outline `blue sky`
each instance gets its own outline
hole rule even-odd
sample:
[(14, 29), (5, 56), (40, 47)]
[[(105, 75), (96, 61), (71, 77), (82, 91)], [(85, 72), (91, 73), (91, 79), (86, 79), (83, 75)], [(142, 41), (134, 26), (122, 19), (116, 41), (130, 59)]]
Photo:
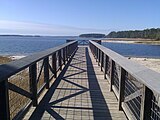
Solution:
[(126, 30), (130, 30), (150, 28), (154, 27), (156, 28), (160, 27), (160, 0), (0, 0), (0, 34), (29, 34), (52, 35), (78, 35), (82, 33), (86, 33), (95, 32), (108, 34), (111, 31)]

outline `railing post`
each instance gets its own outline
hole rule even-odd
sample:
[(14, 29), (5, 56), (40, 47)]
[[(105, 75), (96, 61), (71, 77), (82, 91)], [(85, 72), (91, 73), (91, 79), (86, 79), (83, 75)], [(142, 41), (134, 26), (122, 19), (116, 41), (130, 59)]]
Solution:
[(151, 113), (152, 101), (153, 92), (147, 87), (145, 86), (143, 86), (143, 93), (141, 101), (141, 109), (140, 116), (140, 120), (150, 120)]
[(104, 66), (104, 54), (101, 50), (101, 71), (103, 71), (103, 69), (102, 69)]
[(94, 58), (96, 58), (96, 47), (93, 45), (92, 44), (93, 48)]
[(60, 58), (62, 58), (61, 54), (61, 50), (59, 50), (58, 53), (59, 59), (58, 60), (60, 61), (58, 61), (60, 69), (61, 71), (62, 69), (62, 59)]
[(1, 82), (0, 83), (0, 91), (1, 89), (0, 96), (0, 120), (10, 120), (10, 115), (9, 106), (9, 102), (8, 87), (8, 80), (7, 79)]
[(49, 82), (49, 57), (46, 57), (44, 60), (44, 80), (46, 83), (46, 89), (49, 89), (49, 85), (50, 87)]
[(119, 110), (122, 110), (122, 103), (124, 100), (124, 96), (125, 84), (125, 80), (126, 76), (125, 78), (126, 74), (126, 72), (121, 66), (120, 74), (119, 87), (119, 95), (118, 106)]
[(96, 47), (94, 46), (93, 45), (94, 49), (94, 56), (96, 59)]
[(38, 103), (37, 98), (37, 67), (36, 63), (32, 65), (29, 67), (30, 84), (30, 89), (32, 96), (32, 102), (33, 106), (37, 106)]
[(69, 47), (67, 45), (66, 50), (66, 58), (68, 62), (69, 56)]
[(69, 61), (70, 55), (70, 45), (68, 45), (68, 55), (67, 56)]
[[(114, 82), (114, 71), (115, 63), (112, 59), (110, 65), (110, 89), (108, 90), (113, 91), (112, 86)], [(108, 61), (109, 63), (109, 60)]]
[(96, 48), (96, 62), (98, 62), (98, 48)]
[(101, 54), (100, 53), (100, 49), (98, 49), (98, 66), (100, 66), (100, 58)]
[(52, 65), (54, 72), (54, 76), (56, 79), (57, 75), (57, 66), (56, 65), (57, 61), (56, 56), (56, 51), (52, 56)]
[(65, 52), (66, 54), (65, 49), (64, 47), (63, 50), (63, 62), (65, 66), (65, 62), (67, 62), (65, 60), (65, 55), (66, 57)]
[(104, 66), (104, 79), (106, 79), (107, 67), (107, 55), (105, 55)]

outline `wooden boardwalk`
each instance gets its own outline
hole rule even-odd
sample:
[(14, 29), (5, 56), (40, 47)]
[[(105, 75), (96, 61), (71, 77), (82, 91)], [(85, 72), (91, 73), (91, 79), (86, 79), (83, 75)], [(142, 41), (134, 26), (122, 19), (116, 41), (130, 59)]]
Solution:
[(104, 77), (103, 72), (101, 72), (100, 68), (97, 63), (92, 54), (87, 46), (81, 46), (83, 47), (78, 47), (77, 51), (73, 57), (64, 68), (62, 72), (60, 74), (57, 79), (52, 86), (45, 95), (39, 104), (37, 108), (33, 111), (33, 106), (31, 109), (25, 117), (24, 119), (27, 120), (29, 119), (34, 120), (46, 120), (62, 119), (74, 120), (72, 119), (79, 120), (112, 120), (110, 119), (117, 120), (123, 120), (127, 119), (123, 111), (119, 111), (118, 108), (118, 103), (114, 93), (109, 91), (109, 86), (108, 82)]

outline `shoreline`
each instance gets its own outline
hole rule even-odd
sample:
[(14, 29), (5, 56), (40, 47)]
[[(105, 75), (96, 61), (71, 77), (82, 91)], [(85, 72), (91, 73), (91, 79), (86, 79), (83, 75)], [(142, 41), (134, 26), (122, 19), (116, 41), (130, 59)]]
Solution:
[(5, 64), (12, 61), (20, 59), (27, 56), (22, 55), (0, 55), (0, 64)]
[(150, 39), (135, 38), (107, 38), (105, 39), (101, 39), (103, 43), (104, 42), (109, 42), (120, 43), (124, 43), (139, 44), (145, 44), (156, 45), (160, 45), (160, 40)]
[(23, 55), (12, 55), (7, 57), (13, 60), (17, 60), (20, 59), (24, 57), (27, 57)]
[(142, 65), (148, 68), (149, 69), (150, 69), (156, 72), (160, 73), (160, 59), (156, 58), (152, 58), (140, 57), (127, 57), (125, 58), (129, 58), (127, 59), (137, 63), (138, 64)]

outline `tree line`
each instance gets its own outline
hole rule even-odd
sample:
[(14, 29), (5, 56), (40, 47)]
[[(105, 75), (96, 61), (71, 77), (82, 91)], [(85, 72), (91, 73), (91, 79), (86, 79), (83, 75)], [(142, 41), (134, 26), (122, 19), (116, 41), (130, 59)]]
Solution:
[(154, 29), (156, 28), (152, 28), (150, 29), (140, 30), (136, 30), (122, 31), (115, 32), (115, 31), (110, 32), (106, 37), (109, 38), (138, 38), (153, 39), (160, 40), (160, 28)]
[(92, 38), (103, 38), (107, 35), (103, 34), (95, 33), (91, 33), (89, 34), (83, 34), (79, 35), (79, 37)]

